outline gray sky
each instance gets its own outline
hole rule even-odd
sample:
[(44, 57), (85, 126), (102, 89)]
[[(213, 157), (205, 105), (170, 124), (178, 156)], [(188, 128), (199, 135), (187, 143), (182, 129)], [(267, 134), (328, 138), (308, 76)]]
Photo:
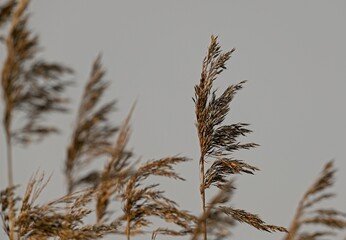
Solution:
[[(329, 205), (345, 211), (346, 195), (343, 185), (346, 181), (346, 154), (344, 145), (346, 138), (346, 115), (342, 105), (346, 100), (346, 66), (345, 1), (129, 1), (112, 1), (68, 0), (52, 1), (34, 0), (31, 5), (32, 16), (30, 23), (33, 30), (39, 34), (46, 58), (63, 62), (75, 68), (78, 85), (69, 91), (72, 101), (72, 110), (76, 110), (84, 84), (89, 74), (91, 63), (100, 51), (103, 55), (103, 62), (107, 72), (107, 78), (113, 80), (106, 97), (118, 99), (118, 110), (114, 116), (114, 123), (119, 124), (125, 116), (133, 102), (138, 99), (133, 121), (133, 134), (129, 146), (133, 148), (136, 154), (146, 160), (178, 154), (192, 158), (191, 162), (177, 168), (186, 179), (186, 183), (162, 182), (169, 196), (174, 197), (181, 207), (196, 213), (200, 211), (200, 197), (198, 193), (198, 142), (195, 126), (194, 106), (191, 99), (194, 93), (193, 86), (199, 82), (201, 64), (212, 34), (219, 35), (219, 41), (224, 50), (237, 49), (228, 63), (228, 68), (214, 84), (221, 90), (241, 80), (249, 80), (233, 101), (230, 114), (225, 123), (246, 122), (251, 124), (252, 134), (244, 140), (260, 143), (260, 147), (254, 150), (237, 153), (236, 156), (262, 169), (255, 176), (239, 175), (236, 182), (238, 188), (231, 205), (260, 215), (267, 223), (288, 226), (301, 196), (318, 175), (326, 161), (334, 159), (338, 170), (335, 190), (339, 195)], [(63, 128), (63, 134), (49, 138), (44, 142), (26, 149), (14, 148), (15, 183), (25, 183), (37, 168), (55, 174), (43, 195), (42, 200), (57, 197), (65, 192), (62, 172), (66, 149), (75, 116), (72, 111), (70, 115), (60, 116), (51, 119)], [(283, 235), (263, 233), (240, 223), (234, 231), (234, 239), (281, 239)], [(6, 181), (4, 139), (0, 148), (1, 155), (0, 184), (3, 189)]]

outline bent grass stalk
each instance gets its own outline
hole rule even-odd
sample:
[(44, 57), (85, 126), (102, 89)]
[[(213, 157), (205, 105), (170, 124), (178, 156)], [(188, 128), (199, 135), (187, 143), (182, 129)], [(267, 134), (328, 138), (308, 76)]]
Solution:
[[(208, 239), (208, 216), (206, 216), (206, 202), (205, 191), (212, 186), (215, 186), (222, 190), (227, 186), (229, 176), (234, 174), (245, 173), (251, 174), (260, 169), (245, 163), (241, 160), (236, 160), (231, 155), (236, 151), (244, 149), (251, 149), (259, 145), (255, 143), (240, 143), (237, 139), (241, 136), (245, 136), (252, 131), (247, 128), (248, 124), (244, 123), (239, 123), (228, 125), (222, 125), (230, 109), (230, 104), (237, 92), (243, 87), (244, 81), (234, 85), (230, 85), (218, 98), (216, 95), (217, 91), (212, 89), (214, 82), (217, 78), (226, 68), (226, 63), (230, 58), (235, 49), (223, 53), (219, 44), (216, 36), (211, 36), (211, 40), (205, 57), (203, 61), (201, 76), (199, 84), (195, 86), (195, 96), (193, 100), (195, 104), (196, 124), (200, 148), (200, 157), (199, 161), (200, 169), (200, 191), (202, 202), (202, 222), (201, 220), (204, 240)], [(235, 209), (227, 207), (218, 208), (225, 214), (230, 216), (239, 221), (245, 222), (259, 229), (273, 231), (285, 231), (284, 228), (273, 226), (272, 228), (265, 225), (263, 221), (258, 220), (256, 226), (246, 219), (255, 219), (254, 215), (246, 212), (242, 215)], [(213, 163), (206, 172), (205, 170), (205, 161), (208, 159), (214, 159)]]
[[(45, 125), (40, 121), (45, 114), (53, 112), (66, 112), (65, 106), (66, 100), (61, 94), (68, 85), (67, 82), (60, 81), (60, 77), (66, 73), (72, 73), (72, 69), (56, 63), (49, 63), (37, 57), (39, 49), (38, 37), (32, 34), (27, 28), (28, 17), (27, 10), (30, 0), (22, 0), (20, 1), (8, 1), (0, 7), (0, 27), (1, 29), (8, 25), (8, 32), (4, 35), (1, 34), (1, 39), (4, 41), (7, 52), (1, 74), (1, 81), (4, 103), (4, 119), (3, 119), (7, 149), (7, 161), (8, 189), (12, 192), (14, 184), (13, 169), (12, 147), (14, 143), (28, 144), (33, 141), (41, 140), (46, 135), (57, 132), (57, 128)], [(10, 239), (15, 239), (14, 205), (13, 194), (9, 193), (9, 235)], [(15, 112), (19, 112), (25, 115), (25, 120), (21, 122), (21, 126), (13, 126), (13, 121)]]

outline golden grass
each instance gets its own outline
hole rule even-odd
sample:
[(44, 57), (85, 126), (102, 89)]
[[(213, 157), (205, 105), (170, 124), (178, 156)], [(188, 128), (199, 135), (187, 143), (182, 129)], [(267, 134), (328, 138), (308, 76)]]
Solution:
[[(181, 236), (194, 240), (201, 239), (229, 239), (237, 222), (241, 222), (262, 231), (271, 232), (285, 232), (284, 240), (316, 240), (326, 236), (330, 237), (338, 230), (346, 228), (346, 214), (333, 208), (317, 208), (320, 202), (335, 197), (328, 190), (333, 186), (335, 169), (332, 162), (328, 162), (318, 179), (307, 191), (300, 202), (295, 216), (289, 229), (283, 227), (265, 223), (258, 215), (230, 206), (231, 198), (235, 193), (235, 185), (232, 176), (243, 173), (253, 174), (260, 169), (232, 156), (235, 151), (251, 149), (258, 146), (256, 143), (242, 143), (237, 139), (252, 132), (246, 123), (223, 124), (235, 94), (243, 88), (245, 80), (229, 86), (218, 97), (214, 85), (217, 78), (226, 68), (226, 64), (234, 51), (222, 52), (217, 37), (213, 36), (202, 64), (201, 78), (195, 89), (194, 101), (200, 154), (199, 161), (200, 188), (202, 210), (200, 214), (195, 215), (186, 210), (181, 209), (174, 200), (166, 197), (165, 192), (159, 188), (159, 184), (148, 184), (147, 179), (153, 176), (169, 178), (173, 180), (184, 180), (173, 168), (191, 159), (180, 156), (171, 156), (145, 162), (134, 158), (133, 150), (128, 149), (127, 145), (131, 134), (131, 119), (135, 103), (119, 128), (113, 125), (109, 115), (115, 110), (115, 101), (102, 103), (102, 98), (109, 85), (104, 79), (106, 73), (102, 65), (100, 55), (94, 62), (80, 103), (70, 141), (67, 148), (65, 161), (66, 195), (40, 204), (37, 200), (43, 190), (49, 186), (49, 178), (45, 178), (43, 174), (35, 173), (28, 182), (24, 196), (14, 193), (19, 185), (14, 185), (12, 150), (13, 144), (28, 144), (42, 139), (48, 134), (58, 132), (58, 128), (45, 122), (44, 116), (53, 112), (67, 112), (67, 98), (63, 95), (70, 82), (63, 79), (65, 75), (73, 73), (72, 69), (61, 64), (48, 62), (36, 57), (40, 48), (38, 37), (31, 32), (28, 27), (29, 16), (27, 12), (29, 0), (10, 0), (0, 4), (0, 39), (7, 51), (1, 73), (1, 83), (4, 107), (3, 119), (7, 149), (8, 185), (0, 194), (1, 216), (4, 230), (10, 239), (100, 239), (107, 235), (125, 235), (129, 240), (133, 235), (150, 233), (152, 239), (157, 239), (160, 235)], [(103, 168), (86, 171), (90, 163), (100, 159), (105, 160)], [(310, 232), (303, 229), (305, 225), (322, 226), (327, 228)], [(218, 193), (206, 200), (206, 191), (213, 187), (218, 187)], [(153, 217), (160, 219), (168, 224), (161, 226), (152, 226)], [(95, 213), (94, 223), (86, 224), (86, 219), (91, 213)], [(20, 116), (26, 119), (18, 125), (13, 125), (13, 119)], [(120, 211), (114, 211), (113, 207), (115, 202), (122, 206)], [(212, 161), (211, 166), (206, 170), (205, 160)]]
[(101, 59), (99, 56), (93, 64), (89, 80), (87, 81), (78, 112), (76, 120), (75, 128), (74, 128), (70, 145), (68, 146), (67, 155), (65, 163), (65, 172), (67, 183), (67, 192), (72, 193), (73, 191), (83, 180), (88, 179), (93, 182), (92, 175), (82, 177), (78, 176), (78, 171), (80, 171), (97, 158), (103, 156), (110, 156), (112, 147), (111, 138), (118, 129), (112, 125), (108, 119), (109, 115), (115, 108), (115, 101), (108, 102), (100, 106), (96, 105), (100, 102), (102, 96), (108, 85), (103, 79), (105, 72), (102, 68), (101, 63)]
[[(322, 237), (329, 237), (336, 234), (336, 230), (340, 230), (346, 228), (346, 213), (333, 208), (317, 207), (320, 202), (336, 197), (334, 193), (328, 192), (334, 183), (334, 175), (336, 170), (333, 165), (333, 161), (328, 161), (324, 167), (320, 175), (312, 185), (308, 189), (299, 203), (295, 216), (289, 229), (289, 233), (285, 238), (285, 240), (305, 239), (319, 239)], [(307, 231), (302, 228), (307, 225), (311, 225), (324, 226), (323, 230)]]
[[(203, 61), (200, 83), (195, 86), (195, 109), (197, 124), (196, 122), (200, 146), (200, 189), (202, 201), (202, 213), (206, 213), (206, 207), (205, 190), (214, 185), (223, 191), (228, 182), (228, 177), (234, 174), (245, 173), (252, 174), (259, 169), (240, 160), (233, 159), (232, 154), (236, 151), (244, 149), (250, 149), (259, 146), (255, 143), (241, 143), (236, 139), (251, 132), (248, 128), (246, 123), (237, 123), (229, 125), (222, 125), (226, 116), (229, 111), (231, 102), (237, 92), (243, 88), (244, 81), (234, 85), (230, 85), (218, 98), (216, 95), (216, 90), (212, 91), (214, 82), (217, 78), (226, 68), (225, 64), (230, 58), (235, 49), (223, 53), (220, 46), (217, 41), (217, 37), (211, 36), (211, 41), (206, 56)], [(287, 231), (282, 227), (267, 225), (257, 216), (239, 209), (235, 209), (225, 206), (218, 206), (218, 215), (222, 213), (232, 217), (232, 219), (249, 224), (261, 230), (272, 231)], [(208, 217), (203, 217), (202, 225), (203, 239), (207, 240), (208, 236)], [(215, 160), (206, 172), (204, 164), (207, 158)]]

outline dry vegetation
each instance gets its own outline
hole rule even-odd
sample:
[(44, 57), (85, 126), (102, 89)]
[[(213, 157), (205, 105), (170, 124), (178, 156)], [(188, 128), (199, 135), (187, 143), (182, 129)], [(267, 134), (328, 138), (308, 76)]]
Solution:
[[(42, 139), (49, 134), (58, 132), (57, 128), (44, 122), (44, 116), (53, 112), (66, 112), (67, 99), (64, 95), (65, 90), (71, 83), (63, 79), (65, 75), (74, 73), (71, 69), (61, 64), (48, 62), (36, 56), (40, 48), (38, 37), (28, 29), (28, 15), (27, 11), (29, 0), (5, 1), (0, 7), (1, 42), (7, 50), (3, 55), (4, 61), (1, 72), (1, 83), (4, 108), (3, 119), (7, 150), (7, 165), (8, 187), (1, 192), (1, 213), (3, 228), (9, 239), (98, 239), (108, 235), (126, 234), (127, 239), (136, 234), (151, 234), (152, 239), (159, 238), (160, 234), (175, 236), (183, 236), (187, 239), (230, 239), (231, 231), (238, 221), (260, 230), (270, 232), (284, 232), (284, 240), (314, 240), (333, 235), (346, 227), (346, 214), (333, 208), (318, 208), (320, 202), (331, 198), (335, 195), (328, 192), (334, 182), (335, 169), (332, 162), (327, 163), (321, 174), (304, 195), (298, 206), (295, 216), (289, 229), (279, 226), (267, 224), (257, 215), (241, 209), (236, 209), (230, 206), (230, 200), (235, 191), (233, 176), (240, 173), (255, 174), (259, 169), (233, 157), (235, 151), (251, 149), (259, 145), (255, 143), (242, 143), (237, 139), (252, 132), (246, 123), (223, 124), (232, 100), (237, 92), (242, 89), (245, 81), (229, 86), (219, 97), (213, 87), (216, 77), (226, 69), (226, 64), (234, 50), (222, 52), (216, 37), (212, 36), (206, 55), (203, 61), (200, 81), (195, 87), (195, 95), (193, 99), (195, 104), (196, 124), (200, 149), (199, 170), (195, 173), (200, 175), (201, 212), (198, 216), (179, 208), (178, 204), (165, 196), (165, 192), (159, 189), (157, 184), (147, 184), (146, 180), (152, 176), (166, 177), (175, 180), (184, 180), (174, 169), (175, 165), (188, 161), (186, 157), (170, 156), (144, 162), (140, 159), (134, 159), (132, 150), (128, 149), (127, 145), (131, 132), (130, 122), (135, 104), (119, 128), (113, 125), (109, 118), (110, 113), (115, 110), (115, 101), (102, 103), (102, 96), (110, 84), (104, 80), (105, 73), (99, 56), (93, 63), (76, 118), (75, 124), (67, 150), (65, 164), (66, 194), (60, 198), (37, 204), (37, 199), (50, 180), (40, 173), (34, 173), (27, 186), (23, 196), (17, 195), (12, 166), (12, 147), (16, 144), (28, 144)], [(90, 170), (89, 164), (101, 158), (106, 160), (102, 170)], [(157, 226), (153, 227), (153, 217), (158, 218), (168, 223), (171, 228)], [(218, 188), (218, 193), (210, 199), (206, 199), (206, 191), (213, 187)], [(122, 211), (117, 211), (118, 215), (109, 209), (111, 203), (118, 203)], [(86, 224), (85, 220), (93, 211), (95, 215), (94, 223)], [(25, 119), (19, 124), (14, 124), (14, 118)], [(213, 162), (207, 170), (205, 164), (206, 160)], [(305, 225), (317, 226), (307, 231)]]

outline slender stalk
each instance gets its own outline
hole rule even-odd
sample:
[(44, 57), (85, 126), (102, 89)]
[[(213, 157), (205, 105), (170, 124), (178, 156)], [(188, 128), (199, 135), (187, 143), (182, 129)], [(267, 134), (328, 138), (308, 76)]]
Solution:
[[(204, 159), (203, 155), (201, 155), (200, 160), (200, 190), (202, 201), (202, 210), (204, 216), (206, 211), (205, 202), (205, 181), (204, 164)], [(203, 228), (204, 240), (207, 240), (207, 218), (204, 218), (203, 221)]]
[(15, 219), (14, 210), (13, 189), (13, 174), (12, 153), (12, 148), (10, 128), (10, 114), (6, 114), (5, 120), (4, 120), (6, 136), (7, 160), (7, 166), (8, 184), (8, 188), (10, 192), (9, 197), (9, 226), (10, 240), (14, 240), (14, 217)]
[(127, 214), (127, 221), (126, 232), (127, 240), (130, 240), (130, 216), (131, 215)]
[(304, 203), (307, 197), (307, 195), (305, 195), (301, 201), (300, 201), (294, 217), (294, 219), (291, 224), (289, 229), (288, 230), (288, 234), (286, 235), (284, 240), (293, 240), (297, 234), (298, 231), (300, 226), (300, 222), (299, 222), (303, 213), (304, 207)]

